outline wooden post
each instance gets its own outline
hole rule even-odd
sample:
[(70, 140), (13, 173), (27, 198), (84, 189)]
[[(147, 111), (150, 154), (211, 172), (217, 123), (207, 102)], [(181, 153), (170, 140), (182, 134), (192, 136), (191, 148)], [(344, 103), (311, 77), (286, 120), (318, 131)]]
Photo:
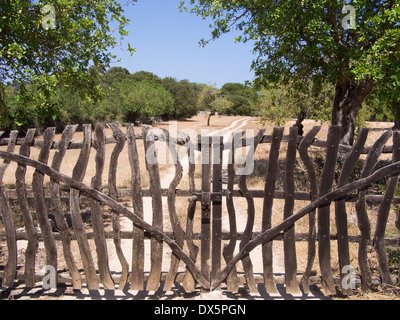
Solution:
[[(366, 192), (366, 188), (360, 188), (358, 192), (358, 199), (356, 203), (358, 226), (361, 233), (361, 238), (359, 244), (358, 258), (362, 281), (362, 290), (366, 292), (372, 280), (370, 267), (368, 261), (368, 245), (371, 235), (371, 227), (366, 208), (366, 202), (365, 198)], [(375, 142), (370, 149), (364, 164), (360, 177), (362, 179), (368, 177), (371, 173), (376, 164), (377, 161), (382, 152), (384, 146), (392, 134), (390, 131), (385, 131)]]
[[(26, 166), (18, 164), (15, 175), (16, 181), (17, 198), (20, 206), (28, 239), (28, 244), (25, 253), (25, 283), (27, 287), (34, 287), (36, 282), (35, 279), (35, 257), (39, 245), (38, 236), (34, 224), (32, 215), (29, 208), (26, 196), (26, 185), (25, 180), (26, 170)], [(19, 154), (28, 157), (30, 156), (30, 146), (35, 136), (36, 129), (29, 129), (21, 146)]]
[[(112, 131), (115, 139), (116, 143), (111, 155), (108, 179), (109, 190), (109, 194), (112, 199), (117, 200), (118, 196), (116, 181), (116, 177), (118, 161), (119, 156), (123, 149), (125, 144), (125, 136), (116, 124), (108, 124)], [(123, 289), (128, 280), (129, 265), (123, 253), (121, 246), (121, 234), (119, 216), (117, 213), (113, 212), (112, 215), (112, 221), (114, 237), (114, 243), (117, 255), (121, 265), (122, 271), (121, 277), (119, 285), (119, 290)]]
[[(186, 237), (188, 249), (190, 253), (190, 257), (195, 263), (199, 251), (199, 247), (194, 244), (193, 237), (193, 231), (194, 217), (196, 209), (196, 201), (189, 201), (187, 212), (186, 231)], [(192, 195), (195, 191), (195, 179), (194, 175), (196, 166), (195, 163), (194, 144), (190, 140), (189, 136), (186, 141), (186, 145), (188, 154), (187, 160), (188, 158), (189, 193)], [(195, 280), (193, 276), (186, 266), (186, 272), (182, 284), (185, 290), (189, 292), (195, 290)]]
[[(331, 266), (330, 230), (330, 204), (318, 208), (318, 247), (321, 275), (323, 286), (327, 294), (334, 294), (336, 293)], [(327, 145), (326, 158), (321, 177), (319, 196), (321, 197), (331, 191), (334, 178), (336, 164), (338, 153), (338, 149), (340, 137), (340, 126), (331, 126), (328, 132)]]
[[(152, 223), (154, 227), (161, 231), (163, 230), (163, 214), (160, 177), (157, 157), (153, 134), (151, 126), (146, 125), (142, 125), (144, 143), (146, 158), (146, 167), (148, 171), (150, 180), (150, 190), (152, 197), (153, 221)], [(147, 283), (146, 290), (151, 291), (157, 291), (160, 282), (162, 262), (163, 247), (163, 243), (156, 240), (157, 239), (151, 239), (151, 268), (149, 277)]]
[[(141, 185), (140, 168), (135, 133), (133, 124), (127, 124), (126, 128), (127, 132), (128, 153), (131, 170), (131, 180), (132, 202), (134, 213), (137, 216), (141, 219), (143, 219), (143, 198)], [(144, 290), (144, 232), (136, 226), (133, 226), (132, 247), (132, 277), (130, 289), (133, 290)]]
[[(274, 128), (272, 136), (272, 140), (269, 157), (267, 172), (265, 179), (263, 207), (262, 232), (263, 232), (271, 228), (272, 209), (275, 191), (275, 185), (278, 174), (278, 163), (280, 146), (284, 130), (284, 126), (279, 128)], [(276, 294), (277, 292), (273, 271), (273, 242), (271, 241), (262, 245), (263, 266), (264, 276), (264, 282), (266, 289), (269, 294)]]
[[(343, 267), (350, 265), (350, 258), (348, 236), (348, 224), (345, 199), (341, 199), (335, 202), (335, 218), (338, 237), (338, 252), (339, 264), (341, 279), (343, 278), (344, 274), (342, 274)], [(360, 156), (368, 135), (368, 129), (362, 128), (359, 133), (356, 141), (351, 151), (347, 155), (345, 159), (338, 183), (338, 187), (341, 187), (348, 183), (348, 181), (356, 166), (358, 160)], [(348, 289), (342, 289), (344, 295), (349, 295), (353, 292), (350, 288)]]
[[(47, 208), (45, 202), (44, 192), (43, 189), (44, 176), (40, 171), (36, 170), (33, 175), (32, 184), (34, 195), (36, 207), (36, 215), (39, 222), (40, 227), (43, 238), (44, 245), (46, 250), (46, 264), (53, 266), (56, 271), (57, 269), (57, 250), (55, 241), (51, 226), (49, 221)], [(55, 133), (55, 128), (47, 128), (44, 132), (43, 136), (44, 140), (44, 143), (39, 154), (38, 161), (44, 164), (47, 164), (50, 152), (50, 149), (54, 139)]]
[[(91, 214), (95, 245), (96, 245), (97, 259), (101, 282), (106, 290), (114, 290), (115, 286), (109, 269), (107, 245), (105, 237), (103, 216), (100, 202), (91, 199)], [(95, 163), (96, 169), (95, 175), (92, 179), (91, 184), (94, 189), (101, 191), (102, 183), (102, 177), (104, 169), (105, 155), (105, 137), (104, 126), (98, 123), (95, 128), (94, 148), (96, 149)], [(109, 190), (113, 187), (109, 185)]]
[[(211, 281), (216, 278), (221, 269), (222, 228), (222, 194), (221, 197), (212, 201), (212, 260), (211, 277)], [(222, 193), (222, 172), (223, 150), (223, 137), (216, 136), (218, 137), (212, 136), (212, 147), (213, 161), (212, 159), (213, 172), (212, 191), (215, 193)]]
[[(236, 142), (241, 141), (242, 136), (243, 132), (236, 132), (229, 152), (229, 161), (227, 167), (228, 174), (228, 178), (226, 200), (226, 204), (228, 212), (229, 220), (229, 243), (224, 247), (223, 251), (223, 255), (227, 264), (233, 258), (233, 254), (237, 243), (237, 234), (236, 213), (233, 198), (234, 198), (232, 193), (234, 188), (235, 172), (234, 164), (235, 158)], [(232, 270), (227, 277), (227, 290), (233, 292), (237, 292), (239, 287), (239, 280), (237, 276), (237, 270), (235, 265)]]
[[(294, 177), (294, 171), (296, 159), (297, 147), (297, 141), (298, 127), (291, 127), (290, 132), (286, 158), (285, 178), (284, 187), (285, 194), (284, 217), (286, 219), (293, 215), (295, 186)], [(284, 231), (284, 258), (286, 282), (286, 292), (289, 294), (300, 294), (300, 292), (297, 280), (297, 260), (296, 255), (295, 232), (295, 227), (294, 225)]]
[[(308, 149), (313, 142), (316, 135), (320, 131), (321, 127), (315, 126), (310, 130), (300, 143), (299, 148), (299, 154), (306, 168), (308, 175), (308, 179), (310, 187), (311, 202), (316, 201), (318, 194), (318, 188), (316, 174), (313, 162), (311, 158), (308, 153)], [(312, 210), (309, 214), (308, 248), (307, 259), (307, 265), (301, 281), (303, 290), (306, 294), (309, 294), (309, 279), (312, 269), (315, 258), (316, 248), (315, 242), (316, 240), (316, 223), (315, 214), (316, 210)]]
[[(2, 285), (6, 287), (11, 287), (15, 279), (16, 274), (17, 270), (17, 247), (15, 230), (12, 215), (10, 210), (2, 181), (6, 170), (10, 162), (11, 161), (4, 160), (0, 167), (0, 207), (7, 238), (8, 260), (5, 269), (3, 281)], [(17, 131), (11, 131), (7, 149), (8, 152), (13, 152), (15, 148), (15, 145), (17, 137)]]
[[(247, 177), (250, 172), (246, 172), (246, 170), (244, 170), (238, 179), (238, 185), (240, 190), (245, 197), (248, 205), (247, 210), (248, 215), (245, 229), (243, 233), (243, 237), (241, 241), (239, 247), (241, 251), (251, 239), (254, 225), (255, 213), (254, 200), (252, 195), (249, 191), (247, 187)], [(242, 260), (244, 270), (247, 284), (251, 293), (255, 293), (258, 292), (256, 284), (254, 279), (253, 272), (253, 266), (250, 257), (249, 252), (246, 253), (248, 254), (244, 256)], [(256, 149), (264, 134), (265, 129), (261, 129), (258, 133), (254, 138), (253, 145), (250, 149), (246, 157), (245, 165), (249, 166), (252, 161), (254, 164), (254, 156)]]
[[(185, 235), (176, 212), (176, 206), (175, 202), (176, 198), (176, 189), (182, 179), (183, 173), (183, 169), (181, 164), (179, 158), (177, 150), (177, 145), (174, 141), (170, 136), (168, 131), (164, 130), (166, 138), (166, 143), (168, 144), (171, 157), (169, 157), (176, 161), (175, 166), (175, 174), (172, 180), (168, 189), (167, 195), (167, 199), (169, 215), (171, 224), (175, 238), (176, 243), (179, 247), (183, 248), (184, 241), (185, 239)], [(164, 284), (164, 291), (170, 291), (175, 279), (178, 269), (180, 259), (173, 254), (171, 258), (170, 269)]]
[(210, 189), (211, 162), (211, 153), (210, 149), (211, 143), (211, 137), (207, 136), (201, 136), (201, 156), (202, 178), (201, 187), (202, 191), (201, 210), (202, 211), (201, 218), (201, 272), (203, 276), (206, 280), (210, 282), (210, 265), (209, 267), (210, 252)]
[[(64, 257), (71, 275), (73, 288), (77, 290), (80, 290), (82, 286), (82, 280), (71, 250), (71, 234), (67, 223), (64, 217), (64, 211), (62, 207), (60, 196), (60, 188), (58, 183), (52, 180), (50, 182), (50, 187), (54, 209), (54, 214), (57, 226), (61, 236), (63, 248)], [(72, 126), (67, 126), (64, 130), (58, 145), (58, 149), (53, 158), (52, 167), (54, 170), (59, 171), (68, 146), (77, 128), (77, 124)]]
[[(99, 290), (99, 285), (96, 274), (96, 270), (91, 252), (86, 234), (85, 229), (80, 212), (79, 199), (79, 190), (72, 188), (70, 191), (70, 209), (72, 225), (76, 236), (84, 268), (89, 290)], [(84, 136), (83, 145), (77, 162), (73, 170), (72, 179), (80, 182), (84, 179), (91, 149), (91, 125), (85, 124), (83, 126)]]

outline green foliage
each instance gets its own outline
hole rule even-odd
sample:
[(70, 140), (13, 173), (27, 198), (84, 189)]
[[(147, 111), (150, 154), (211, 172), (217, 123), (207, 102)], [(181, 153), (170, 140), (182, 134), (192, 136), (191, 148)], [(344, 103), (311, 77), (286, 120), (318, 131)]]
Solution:
[[(399, 99), (391, 97), (394, 91), (397, 98), (400, 85), (400, 0), (384, 1), (354, 0), (349, 3), (354, 9), (354, 28), (348, 28), (344, 22), (349, 18), (349, 13), (344, 7), (348, 2), (336, 0), (296, 0), (282, 1), (260, 0), (189, 0), (181, 2), (180, 9), (195, 13), (204, 19), (211, 18), (212, 41), (233, 30), (239, 33), (235, 40), (241, 42), (252, 42), (255, 58), (251, 66), (255, 73), (255, 85), (259, 88), (272, 84), (281, 85), (290, 82), (301, 85), (310, 82), (315, 89), (329, 83), (334, 89), (335, 97), (333, 101), (332, 123), (342, 125), (342, 143), (352, 143), (352, 133), (356, 119), (357, 112), (361, 109), (364, 98), (376, 87), (381, 91), (380, 98), (389, 101), (394, 101), (398, 108)], [(201, 40), (203, 45), (209, 41)], [(285, 114), (282, 109), (279, 114)]]
[[(16, 122), (8, 120), (14, 115), (20, 116), (22, 108), (28, 108), (29, 116), (34, 116), (39, 123), (43, 125), (55, 124), (59, 113), (57, 101), (58, 89), (65, 88), (78, 92), (78, 94), (95, 100), (101, 97), (101, 89), (93, 83), (93, 74), (89, 70), (91, 65), (100, 66), (108, 66), (113, 57), (107, 50), (116, 45), (118, 40), (114, 35), (115, 29), (119, 32), (119, 39), (127, 35), (125, 28), (129, 21), (123, 15), (122, 5), (116, 0), (104, 0), (92, 1), (74, 0), (68, 1), (64, 0), (54, 1), (46, 0), (30, 1), (20, 0), (16, 1), (4, 0), (1, 5), (0, 30), (1, 34), (0, 41), (0, 88), (5, 86), (6, 81), (11, 81), (19, 87), (15, 104), (11, 110), (2, 97), (0, 104), (0, 112), (2, 129), (18, 128), (26, 125), (26, 121), (21, 121), (17, 117)], [(43, 28), (45, 13), (40, 12), (46, 4), (55, 7), (55, 28)], [(131, 54), (135, 50), (130, 48)]]
[(132, 122), (151, 123), (154, 117), (168, 118), (173, 113), (173, 99), (170, 93), (164, 89), (162, 85), (157, 83), (146, 80), (142, 81), (137, 81), (130, 79), (125, 79), (115, 85), (115, 91), (111, 94), (111, 98), (105, 100), (104, 104), (109, 103), (114, 106), (116, 110), (120, 110), (123, 122)]
[(257, 107), (258, 98), (258, 94), (255, 89), (245, 85), (238, 83), (227, 83), (223, 85), (220, 91), (222, 95), (231, 103), (231, 107), (226, 109), (223, 114), (232, 115), (236, 115), (251, 116), (255, 115)]
[[(393, 67), (393, 62), (398, 61), (400, 54), (398, 48), (400, 37), (400, 27), (399, 23), (400, 9), (399, 0), (373, 2), (365, 0), (352, 1), (351, 5), (355, 8), (356, 29), (344, 29), (342, 21), (347, 15), (343, 11), (343, 2), (335, 0), (272, 1), (258, 0), (236, 1), (232, 0), (181, 1), (181, 8), (195, 13), (203, 18), (211, 17), (213, 21), (212, 40), (216, 39), (223, 34), (235, 29), (242, 35), (235, 40), (243, 42), (254, 41), (254, 51), (257, 56), (253, 63), (253, 68), (256, 72), (256, 80), (260, 85), (278, 81), (283, 78), (310, 79), (314, 82), (325, 82), (336, 83), (338, 79), (345, 78), (363, 79), (372, 76), (376, 82), (399, 81), (398, 65)], [(390, 77), (384, 73), (389, 71)]]
[(190, 118), (198, 113), (198, 103), (199, 92), (198, 85), (190, 82), (186, 80), (177, 81), (176, 79), (169, 77), (162, 79), (162, 84), (165, 89), (172, 95), (174, 101), (173, 108), (173, 118), (175, 119)]
[(271, 85), (261, 90), (260, 94), (258, 107), (260, 116), (263, 121), (271, 121), (278, 125), (283, 125), (286, 121), (297, 117), (300, 112), (305, 112), (305, 117), (311, 119), (319, 120), (325, 122), (329, 120), (332, 110), (333, 91), (331, 85), (326, 84), (319, 88), (313, 87), (311, 83), (304, 83), (300, 86), (299, 84), (289, 83), (284, 84), (282, 83), (277, 85)]
[(139, 82), (146, 81), (150, 83), (155, 83), (153, 84), (161, 85), (162, 83), (161, 79), (156, 75), (150, 72), (146, 71), (139, 71), (130, 76), (129, 78), (134, 81)]

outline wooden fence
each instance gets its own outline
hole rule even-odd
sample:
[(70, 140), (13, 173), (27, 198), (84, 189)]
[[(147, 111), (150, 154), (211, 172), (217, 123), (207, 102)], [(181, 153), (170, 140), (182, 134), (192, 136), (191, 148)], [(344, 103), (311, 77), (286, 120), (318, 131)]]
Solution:
[[(297, 128), (291, 128), (288, 136), (284, 136), (284, 128), (275, 128), (270, 136), (261, 129), (251, 142), (254, 151), (260, 144), (269, 143), (270, 147), (263, 190), (250, 190), (247, 185), (248, 175), (237, 175), (233, 149), (245, 147), (248, 142), (242, 132), (238, 143), (224, 142), (222, 137), (201, 136), (195, 143), (188, 138), (173, 138), (166, 129), (162, 135), (154, 135), (151, 126), (142, 126), (143, 133), (135, 134), (133, 125), (128, 123), (125, 134), (116, 124), (108, 124), (114, 135), (106, 137), (104, 125), (95, 126), (93, 139), (90, 125), (83, 125), (83, 141), (71, 141), (78, 126), (67, 126), (59, 141), (55, 141), (55, 128), (44, 130), (43, 140), (35, 139), (35, 129), (29, 130), (24, 138), (17, 138), (17, 132), (11, 131), (9, 138), (1, 138), (0, 145), (7, 145), (7, 151), (0, 151), (0, 158), (4, 159), (0, 169), (0, 205), (4, 230), (2, 237), (7, 243), (7, 262), (1, 273), (3, 287), (12, 287), (17, 278), (24, 279), (26, 287), (33, 287), (44, 275), (36, 272), (35, 259), (39, 243), (43, 241), (46, 253), (46, 264), (57, 268), (57, 241), (61, 241), (68, 274), (57, 272), (57, 282), (70, 282), (74, 289), (80, 289), (85, 281), (90, 290), (98, 290), (101, 283), (105, 289), (114, 290), (116, 282), (122, 288), (129, 284), (131, 290), (168, 291), (177, 282), (187, 291), (225, 289), (234, 293), (245, 284), (252, 292), (257, 291), (257, 284), (263, 283), (268, 293), (276, 292), (276, 285), (279, 280), (273, 269), (273, 241), (284, 241), (285, 282), (287, 294), (299, 292), (300, 284), (305, 293), (309, 293), (309, 284), (316, 280), (310, 275), (318, 254), (320, 279), (327, 294), (336, 293), (335, 277), (343, 278), (346, 274), (334, 275), (332, 270), (331, 241), (337, 242), (340, 270), (350, 264), (349, 242), (357, 242), (359, 271), (363, 289), (367, 289), (373, 280), (367, 254), (371, 245), (376, 249), (382, 283), (392, 283), (385, 245), (399, 246), (400, 239), (385, 239), (385, 230), (392, 205), (400, 202), (394, 195), (400, 171), (400, 132), (385, 131), (370, 147), (364, 147), (369, 129), (361, 129), (353, 147), (339, 145), (340, 127), (330, 126), (326, 142), (315, 138), (321, 127), (314, 127), (303, 137), (297, 136)], [(188, 153), (188, 190), (176, 189), (183, 176), (183, 166), (178, 156), (175, 165), (175, 176), (167, 189), (161, 187), (159, 164), (155, 161), (146, 161), (146, 169), (149, 179), (149, 188), (142, 188), (140, 163), (137, 139), (143, 139), (145, 153), (157, 159), (154, 149), (155, 139), (166, 141), (171, 156), (176, 156), (177, 145), (186, 146)], [(117, 162), (126, 143), (131, 173), (131, 189), (119, 190), (116, 183)], [(298, 155), (305, 167), (309, 191), (295, 191), (294, 164)], [(247, 223), (243, 233), (238, 233), (234, 200), (239, 196), (247, 201)], [(297, 264), (296, 241), (308, 241), (307, 266), (299, 278)], [(66, 153), (71, 149), (81, 149), (70, 177), (59, 172)], [(359, 235), (349, 235), (346, 202), (355, 202), (359, 229)], [(278, 160), (282, 144), (287, 144), (284, 177), (284, 190), (275, 190), (278, 174)], [(113, 239), (122, 271), (118, 276), (110, 269), (107, 242), (109, 238)], [(309, 150), (311, 146), (321, 148), (325, 154), (323, 169), (319, 179)], [(17, 200), (23, 219), (25, 231), (16, 233), (10, 201), (13, 197)], [(250, 252), (258, 246), (262, 248), (263, 271), (261, 275), (254, 274)], [(186, 197), (188, 201), (185, 231), (176, 213), (176, 197)], [(273, 199), (284, 199), (283, 222), (272, 226)], [(107, 190), (102, 190), (106, 144), (115, 144), (110, 160)], [(196, 189), (193, 147), (201, 148), (201, 189)], [(82, 219), (80, 207), (83, 197), (89, 198), (92, 229), (88, 231)], [(384, 196), (368, 194), (368, 186), (377, 181), (389, 177)], [(17, 265), (17, 240), (28, 239), (22, 274)], [(11, 162), (17, 163), (15, 174), (15, 189), (6, 189), (3, 179)], [(378, 204), (376, 226), (372, 242), (370, 218), (367, 213), (367, 202)], [(167, 244), (173, 253), (167, 274), (162, 270), (163, 244)], [(296, 235), (295, 222), (308, 215), (309, 233)], [(122, 239), (132, 239), (132, 259), (130, 268), (121, 245)], [(103, 216), (104, 205), (112, 209), (112, 231), (105, 231)], [(145, 241), (151, 241), (151, 268), (148, 273), (144, 268)], [(151, 197), (152, 223), (144, 221), (144, 197)], [(392, 153), (392, 163), (376, 170), (375, 166), (382, 153)], [(122, 215), (128, 217), (134, 224), (133, 231), (121, 231), (119, 219)], [(197, 204), (201, 204), (201, 231), (196, 233), (193, 229)], [(71, 250), (73, 240), (78, 244), (83, 271), (78, 269), (76, 259)], [(229, 232), (222, 232), (223, 201), (229, 218)], [(89, 166), (96, 166), (90, 186), (82, 182)], [(254, 232), (255, 214), (262, 214), (261, 232)], [(68, 210), (71, 216), (72, 228), (67, 225), (63, 200), (68, 200)], [(54, 233), (49, 219), (49, 200), (58, 230)], [(308, 205), (294, 213), (295, 200), (309, 201)], [(356, 181), (349, 182), (358, 162), (363, 164)], [(34, 168), (31, 188), (26, 183), (27, 167)], [(133, 210), (119, 202), (120, 197), (131, 197)], [(173, 232), (163, 232), (163, 222), (168, 216)], [(330, 214), (335, 216), (337, 234), (331, 234)], [(31, 147), (41, 148), (37, 160), (30, 158)], [(258, 197), (263, 201), (262, 212), (256, 212), (254, 202)], [(227, 168), (223, 165), (224, 150), (230, 150)], [(95, 163), (89, 163), (89, 156), (93, 147), (96, 151)], [(254, 152), (248, 152), (244, 166), (253, 161)], [(97, 263), (89, 244), (89, 239), (94, 239)], [(51, 165), (47, 164), (51, 148), (56, 150)], [(162, 197), (167, 197), (168, 215), (163, 210)], [(338, 171), (338, 156), (343, 160), (339, 177), (334, 177)], [(185, 265), (186, 272), (177, 272), (180, 261)], [(49, 188), (44, 188), (44, 176), (50, 177)], [(224, 170), (228, 173), (226, 185), (222, 183)], [(244, 275), (237, 268), (239, 262), (243, 264)], [(342, 292), (349, 295), (352, 291), (345, 287)], [(386, 145), (392, 135), (394, 144)], [(18, 154), (14, 152), (16, 145), (20, 145)], [(366, 159), (360, 160), (361, 154), (367, 154)], [(29, 205), (32, 197), (35, 206)]]

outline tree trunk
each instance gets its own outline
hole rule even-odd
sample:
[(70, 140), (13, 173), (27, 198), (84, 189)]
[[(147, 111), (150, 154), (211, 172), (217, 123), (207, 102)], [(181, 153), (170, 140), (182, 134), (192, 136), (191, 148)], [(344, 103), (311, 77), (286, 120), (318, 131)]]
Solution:
[(210, 111), (210, 112), (207, 119), (207, 126), (211, 125), (210, 124), (210, 122), (211, 116), (215, 115), (215, 111), (214, 110)]
[(337, 82), (335, 92), (335, 96), (332, 115), (332, 125), (339, 125), (342, 127), (340, 144), (353, 145), (356, 119), (357, 113), (362, 107), (362, 103), (366, 96), (370, 93), (374, 86), (373, 80), (362, 81), (360, 82), (353, 80), (344, 79)]

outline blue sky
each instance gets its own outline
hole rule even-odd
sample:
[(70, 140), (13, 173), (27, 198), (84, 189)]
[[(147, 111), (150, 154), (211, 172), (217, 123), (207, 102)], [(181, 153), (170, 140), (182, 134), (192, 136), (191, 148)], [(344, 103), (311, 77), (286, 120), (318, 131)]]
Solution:
[(202, 38), (209, 39), (211, 36), (210, 21), (203, 20), (194, 14), (179, 11), (180, 0), (139, 0), (135, 4), (124, 7), (126, 17), (131, 20), (128, 27), (129, 35), (124, 38), (122, 45), (126, 48), (127, 41), (137, 50), (132, 58), (129, 53), (117, 47), (110, 51), (122, 61), (114, 63), (110, 66), (121, 66), (126, 68), (132, 73), (143, 70), (152, 72), (162, 78), (169, 76), (178, 80), (187, 79), (193, 82), (214, 84), (219, 88), (226, 82), (237, 82), (241, 83), (252, 80), (254, 75), (250, 68), (253, 57), (251, 44), (234, 43), (234, 33), (224, 35), (215, 41), (211, 41), (206, 47), (200, 47), (199, 42)]

